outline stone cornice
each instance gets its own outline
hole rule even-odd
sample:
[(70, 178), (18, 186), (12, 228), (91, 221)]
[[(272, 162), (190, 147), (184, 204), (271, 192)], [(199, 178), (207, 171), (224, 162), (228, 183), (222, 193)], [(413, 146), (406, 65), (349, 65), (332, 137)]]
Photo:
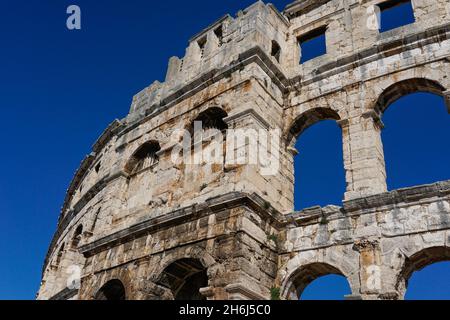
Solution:
[(93, 152), (98, 153), (99, 153), (115, 134), (118, 128), (123, 125), (122, 122), (116, 119), (112, 122), (97, 140), (94, 144), (92, 148)]
[(234, 284), (226, 285), (225, 289), (229, 294), (234, 295), (239, 295), (244, 297), (250, 300), (258, 300), (263, 301), (268, 299), (262, 295), (252, 290), (246, 286), (242, 284), (238, 283)]
[(393, 191), (344, 202), (343, 207), (333, 206), (329, 206), (324, 208), (318, 207), (314, 207), (290, 214), (286, 216), (287, 221), (293, 223), (297, 226), (319, 223), (321, 219), (333, 219), (337, 216), (353, 215), (357, 215), (364, 211), (367, 212), (374, 209), (380, 209), (387, 210), (395, 208), (398, 204), (408, 204), (423, 201), (427, 199), (438, 198), (444, 199), (450, 197), (450, 180), (432, 184), (400, 189)]
[(332, 0), (298, 0), (291, 4), (290, 4), (285, 8), (284, 13), (289, 19), (291, 19), (307, 13), (325, 4)]
[(185, 222), (193, 221), (202, 217), (229, 209), (241, 207), (248, 207), (261, 216), (264, 220), (269, 221), (280, 228), (284, 221), (284, 217), (271, 206), (267, 207), (267, 202), (256, 194), (249, 194), (238, 192), (233, 192), (213, 198), (212, 198), (201, 204), (197, 204), (171, 212), (159, 217), (154, 218), (138, 223), (127, 228), (85, 245), (80, 248), (80, 252), (88, 257), (102, 251), (155, 231)]
[(417, 186), (408, 188), (404, 188), (389, 192), (358, 199), (356, 199), (344, 202), (344, 210), (348, 213), (363, 209), (366, 210), (376, 208), (394, 206), (403, 203), (411, 203), (431, 198), (444, 198), (450, 196), (450, 180), (439, 182), (433, 184)]
[(278, 228), (293, 222), (300, 226), (310, 222), (319, 223), (321, 219), (329, 217), (334, 214), (344, 214), (382, 207), (389, 205), (394, 206), (399, 203), (408, 203), (433, 197), (439, 197), (444, 198), (450, 194), (450, 179), (449, 181), (439, 182), (434, 184), (402, 189), (369, 197), (345, 202), (343, 208), (335, 206), (311, 208), (285, 216), (279, 213), (262, 198), (256, 194), (250, 194), (235, 192), (209, 199), (201, 204), (197, 204), (168, 213), (162, 216), (147, 220), (83, 246), (79, 250), (86, 256), (90, 256), (100, 251), (119, 245), (144, 234), (153, 232), (162, 228), (166, 228), (181, 222), (191, 221), (207, 215), (228, 209), (246, 206), (250, 208), (264, 219), (269, 221)]
[(262, 128), (269, 130), (270, 128), (270, 124), (259, 114), (253, 109), (246, 109), (246, 110), (230, 116), (224, 119), (225, 122), (230, 125), (231, 124), (235, 122), (238, 122), (245, 118), (250, 117), (254, 119)]
[(78, 294), (78, 289), (73, 289), (65, 288), (49, 299), (50, 300), (68, 300), (72, 298)]

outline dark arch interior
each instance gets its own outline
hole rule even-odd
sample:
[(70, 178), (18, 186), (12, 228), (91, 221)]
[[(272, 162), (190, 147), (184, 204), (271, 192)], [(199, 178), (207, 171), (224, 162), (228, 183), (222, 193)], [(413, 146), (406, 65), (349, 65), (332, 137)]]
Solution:
[(171, 264), (164, 270), (158, 283), (160, 285), (170, 290), (175, 300), (205, 300), (207, 299), (200, 294), (200, 289), (208, 286), (208, 280), (207, 271), (199, 261), (195, 259), (181, 259)]
[(82, 225), (79, 225), (75, 231), (72, 241), (71, 246), (73, 248), (77, 248), (80, 242), (82, 237), (83, 227)]
[(57, 265), (55, 266), (59, 266), (61, 262), (65, 247), (65, 244), (63, 243), (58, 251), (55, 264)]
[(108, 282), (99, 290), (95, 297), (95, 300), (124, 300), (126, 299), (125, 290), (124, 286), (120, 280), (115, 279)]
[(222, 109), (218, 107), (212, 107), (199, 114), (192, 123), (189, 129), (189, 131), (193, 136), (195, 127), (194, 129), (195, 122), (201, 122), (203, 130), (213, 129), (217, 129), (220, 131), (224, 131), (228, 129), (228, 126), (224, 120), (227, 116), (227, 113)]
[(143, 144), (133, 155), (127, 164), (125, 170), (129, 174), (134, 174), (142, 170), (151, 166), (157, 162), (158, 158), (157, 154), (161, 149), (160, 144), (156, 141), (151, 141)]

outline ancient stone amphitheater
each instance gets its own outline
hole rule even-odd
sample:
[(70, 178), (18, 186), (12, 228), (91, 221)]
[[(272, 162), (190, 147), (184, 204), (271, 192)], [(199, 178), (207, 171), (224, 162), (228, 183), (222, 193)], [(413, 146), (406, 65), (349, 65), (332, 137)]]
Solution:
[[(446, 0), (412, 0), (415, 22), (383, 33), (378, 29), (377, 8), (386, 8), (408, 0), (298, 0), (280, 13), (273, 5), (258, 2), (234, 16), (226, 15), (191, 39), (184, 58), (171, 57), (165, 83), (156, 82), (136, 95), (127, 118), (114, 121), (94, 144), (92, 152), (82, 162), (68, 190), (55, 234), (46, 257), (38, 299), (298, 299), (307, 285), (320, 276), (334, 274), (346, 276), (352, 291), (351, 299), (403, 299), (411, 273), (432, 263), (450, 259), (450, 180), (388, 192), (381, 134), (383, 113), (397, 98), (421, 90), (441, 95), (450, 109), (450, 3)], [(310, 126), (324, 119), (334, 119), (341, 126), (347, 189), (341, 206), (316, 207), (294, 213), (294, 160), (296, 139)], [(280, 164), (270, 175), (262, 171), (263, 163), (240, 162), (190, 163), (172, 161), (181, 139), (174, 138), (177, 131), (192, 132), (195, 121), (201, 121), (206, 128), (220, 130), (228, 141), (227, 131), (245, 129), (249, 132), (280, 132), (279, 144), (267, 152)], [(301, 42), (321, 34), (326, 36), (326, 54), (300, 64)], [(250, 136), (240, 144), (227, 144), (222, 157), (238, 151), (244, 157), (252, 154)], [(201, 141), (202, 147), (211, 142)]]

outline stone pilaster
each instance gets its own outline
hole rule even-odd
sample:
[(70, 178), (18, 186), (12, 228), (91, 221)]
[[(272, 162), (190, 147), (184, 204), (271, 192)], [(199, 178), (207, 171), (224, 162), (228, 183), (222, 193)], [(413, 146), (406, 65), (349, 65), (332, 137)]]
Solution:
[(386, 176), (383, 148), (381, 138), (381, 132), (383, 125), (378, 115), (373, 112), (367, 112), (358, 117), (352, 118), (348, 120), (340, 121), (343, 134), (343, 139), (344, 165), (346, 172), (347, 191), (345, 195), (345, 201), (368, 196), (385, 192), (387, 191)]
[(365, 300), (372, 300), (377, 299), (382, 290), (381, 263), (379, 240), (359, 240), (355, 242), (353, 249), (360, 253), (360, 288), (361, 298)]

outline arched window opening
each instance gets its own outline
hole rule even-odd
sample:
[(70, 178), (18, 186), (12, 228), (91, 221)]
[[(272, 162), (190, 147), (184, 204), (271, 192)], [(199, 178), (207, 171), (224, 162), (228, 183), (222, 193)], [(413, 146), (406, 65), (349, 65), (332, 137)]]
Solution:
[(125, 288), (121, 281), (116, 279), (108, 282), (99, 290), (95, 296), (95, 300), (126, 300)]
[(405, 298), (407, 300), (450, 300), (450, 262), (441, 262), (429, 265), (422, 270), (414, 273), (409, 280), (408, 287)]
[(196, 133), (196, 128), (197, 130), (196, 123), (201, 124), (201, 128), (203, 131), (211, 129), (216, 129), (222, 132), (226, 131), (228, 128), (228, 126), (224, 120), (227, 116), (227, 113), (222, 109), (218, 107), (214, 107), (208, 109), (197, 116), (190, 126), (189, 130), (192, 136)]
[(90, 227), (90, 232), (93, 233), (95, 229), (100, 213), (102, 209), (101, 207), (99, 208), (98, 208), (94, 216), (93, 222), (91, 228)]
[(60, 248), (57, 254), (55, 264), (56, 267), (59, 267), (61, 263), (64, 252), (65, 246), (65, 244), (63, 243)]
[(327, 275), (318, 278), (308, 285), (305, 289), (300, 297), (300, 300), (345, 300), (347, 296), (351, 296), (351, 289), (349, 284), (347, 280), (344, 276), (336, 275)]
[(424, 79), (415, 79), (409, 81), (405, 81), (388, 88), (379, 100), (378, 107), (380, 112), (385, 112), (383, 119), (385, 127), (382, 133), (387, 176), (388, 189), (393, 190), (405, 187), (427, 184), (450, 179), (450, 172), (447, 167), (450, 160), (450, 148), (446, 148), (450, 134), (450, 120), (442, 93), (442, 88), (437, 84)]
[(406, 291), (405, 299), (410, 300), (428, 300), (432, 299), (445, 300), (450, 300), (450, 247), (434, 247), (423, 250), (407, 259), (404, 267), (398, 281), (398, 289)]
[(72, 249), (74, 249), (78, 248), (78, 246), (82, 238), (83, 226), (81, 225), (79, 225), (75, 231), (72, 241), (71, 246)]
[(136, 174), (143, 170), (147, 169), (151, 167), (157, 163), (159, 159), (157, 154), (161, 149), (159, 143), (155, 141), (151, 141), (144, 144), (135, 152), (127, 164), (125, 169), (127, 173), (131, 175)]
[(337, 268), (325, 263), (314, 263), (301, 267), (291, 278), (290, 285), (287, 298), (291, 300), (344, 300), (347, 296), (351, 295), (351, 288), (346, 278)]
[(340, 118), (333, 110), (318, 108), (302, 115), (294, 124), (290, 132), (291, 139), (290, 144), (298, 153), (297, 155), (293, 154), (294, 204), (295, 210), (300, 210), (314, 206), (341, 205), (346, 188), (344, 164), (343, 163), (342, 132), (337, 122)]
[(200, 59), (203, 59), (205, 55), (205, 51), (207, 42), (207, 36), (204, 36), (204, 37), (197, 41), (198, 46), (200, 50)]
[(275, 41), (273, 39), (272, 43), (271, 56), (275, 58), (278, 61), (276, 62), (280, 62), (281, 52), (281, 48), (279, 44)]
[(170, 290), (175, 300), (207, 300), (200, 292), (200, 289), (208, 286), (208, 280), (207, 271), (199, 261), (194, 259), (183, 259), (173, 263), (165, 269), (160, 278), (158, 284)]
[(98, 162), (95, 167), (94, 169), (97, 174), (98, 174), (101, 168), (101, 162)]

